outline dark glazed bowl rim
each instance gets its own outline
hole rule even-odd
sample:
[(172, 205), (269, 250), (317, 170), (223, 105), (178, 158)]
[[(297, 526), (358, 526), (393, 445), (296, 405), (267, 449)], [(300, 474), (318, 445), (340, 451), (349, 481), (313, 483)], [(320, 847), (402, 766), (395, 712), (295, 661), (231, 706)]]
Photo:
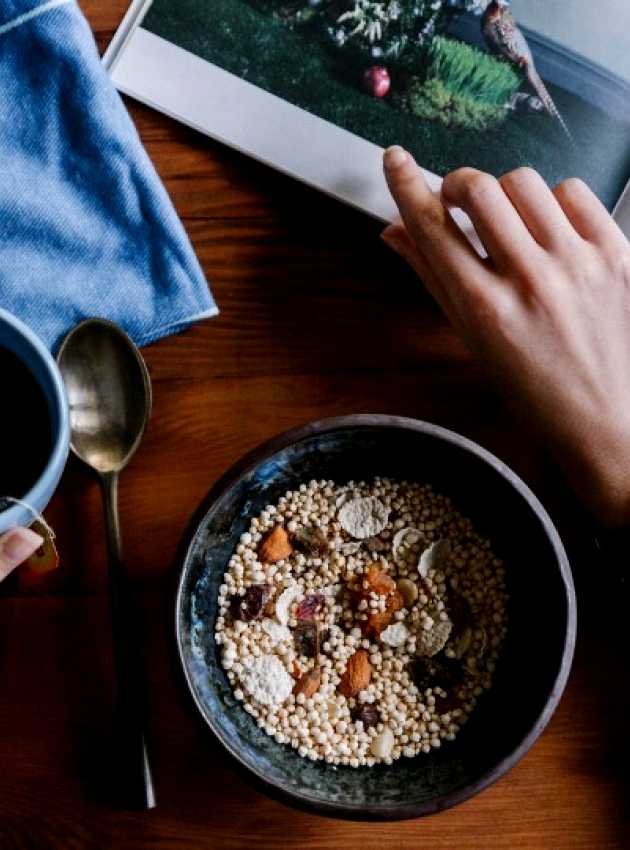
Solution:
[[(575, 592), (569, 561), (557, 531), (545, 509), (527, 485), (504, 463), (490, 452), (462, 435), (431, 423), (410, 418), (385, 415), (357, 414), (320, 420), (290, 430), (274, 437), (250, 451), (232, 466), (213, 486), (195, 514), (184, 539), (182, 566), (177, 586), (175, 605), (175, 624), (178, 656), (188, 689), (200, 715), (223, 747), (254, 783), (270, 796), (280, 801), (320, 815), (344, 819), (383, 821), (415, 818), (442, 811), (470, 799), (505, 775), (530, 749), (544, 730), (557, 706), (566, 685), (571, 667), (576, 639), (577, 613)], [(278, 452), (311, 437), (346, 429), (385, 430), (396, 429), (424, 434), (466, 450), (491, 467), (523, 497), (539, 521), (555, 555), (566, 594), (567, 620), (565, 639), (559, 670), (543, 709), (521, 743), (479, 778), (456, 790), (415, 804), (397, 806), (387, 810), (363, 804), (354, 805), (316, 800), (304, 793), (289, 791), (270, 781), (264, 774), (245, 762), (237, 749), (229, 745), (205, 711), (198, 698), (186, 664), (182, 638), (182, 607), (184, 588), (188, 574), (188, 566), (200, 523), (217, 500), (244, 475)]]

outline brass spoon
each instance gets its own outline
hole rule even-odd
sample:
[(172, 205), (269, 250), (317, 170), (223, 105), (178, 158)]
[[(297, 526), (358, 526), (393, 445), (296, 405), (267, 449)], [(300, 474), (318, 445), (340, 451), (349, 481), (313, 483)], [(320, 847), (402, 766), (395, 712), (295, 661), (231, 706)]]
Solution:
[(137, 618), (132, 615), (123, 560), (118, 510), (118, 478), (138, 447), (150, 416), (152, 396), (149, 376), (140, 352), (126, 334), (113, 323), (98, 319), (90, 319), (79, 324), (66, 336), (57, 358), (65, 383), (70, 409), (71, 447), (76, 456), (97, 473), (102, 488), (106, 525), (116, 690), (115, 743), (118, 748), (117, 779), (124, 806), (149, 809), (156, 805), (144, 733), (144, 697), (142, 656)]

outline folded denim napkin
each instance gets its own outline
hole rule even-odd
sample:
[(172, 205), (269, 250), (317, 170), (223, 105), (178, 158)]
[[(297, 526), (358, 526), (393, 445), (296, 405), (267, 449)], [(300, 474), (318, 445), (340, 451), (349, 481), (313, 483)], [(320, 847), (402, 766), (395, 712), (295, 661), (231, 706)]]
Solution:
[(218, 312), (185, 231), (138, 137), (125, 108), (101, 64), (89, 27), (74, 0), (0, 0), (0, 305), (28, 323), (53, 349), (68, 329), (89, 315), (108, 318), (122, 325), (137, 343), (145, 344)]

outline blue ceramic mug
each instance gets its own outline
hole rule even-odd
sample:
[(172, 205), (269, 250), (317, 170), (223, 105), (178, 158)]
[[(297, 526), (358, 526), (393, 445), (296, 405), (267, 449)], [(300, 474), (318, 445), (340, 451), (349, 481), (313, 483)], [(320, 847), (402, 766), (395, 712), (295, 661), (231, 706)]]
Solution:
[[(36, 482), (22, 498), (23, 502), (40, 514), (46, 508), (59, 482), (68, 457), (70, 441), (69, 411), (63, 381), (57, 365), (45, 345), (30, 328), (11, 314), (0, 308), (0, 346), (12, 352), (29, 370), (41, 389), (48, 405), (52, 438), (52, 447), (47, 463)], [(21, 505), (16, 505), (0, 513), (0, 534), (18, 525), (30, 525), (34, 518), (32, 511)]]

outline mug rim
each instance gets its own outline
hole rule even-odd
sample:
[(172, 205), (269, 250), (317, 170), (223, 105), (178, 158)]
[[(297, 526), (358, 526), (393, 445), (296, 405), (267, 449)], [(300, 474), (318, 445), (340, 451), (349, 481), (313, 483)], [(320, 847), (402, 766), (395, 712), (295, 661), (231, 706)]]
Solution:
[[(51, 479), (59, 479), (69, 451), (70, 439), (70, 423), (67, 399), (62, 377), (53, 357), (49, 350), (40, 338), (31, 328), (15, 315), (0, 307), (0, 325), (5, 324), (23, 337), (43, 365), (50, 380), (54, 404), (58, 418), (58, 425), (53, 436), (53, 445), (46, 464), (33, 485), (19, 500), (39, 514), (44, 508)], [(0, 513), (0, 534), (25, 523), (26, 508), (22, 504), (18, 504)], [(30, 525), (35, 517), (31, 517), (26, 524)]]

